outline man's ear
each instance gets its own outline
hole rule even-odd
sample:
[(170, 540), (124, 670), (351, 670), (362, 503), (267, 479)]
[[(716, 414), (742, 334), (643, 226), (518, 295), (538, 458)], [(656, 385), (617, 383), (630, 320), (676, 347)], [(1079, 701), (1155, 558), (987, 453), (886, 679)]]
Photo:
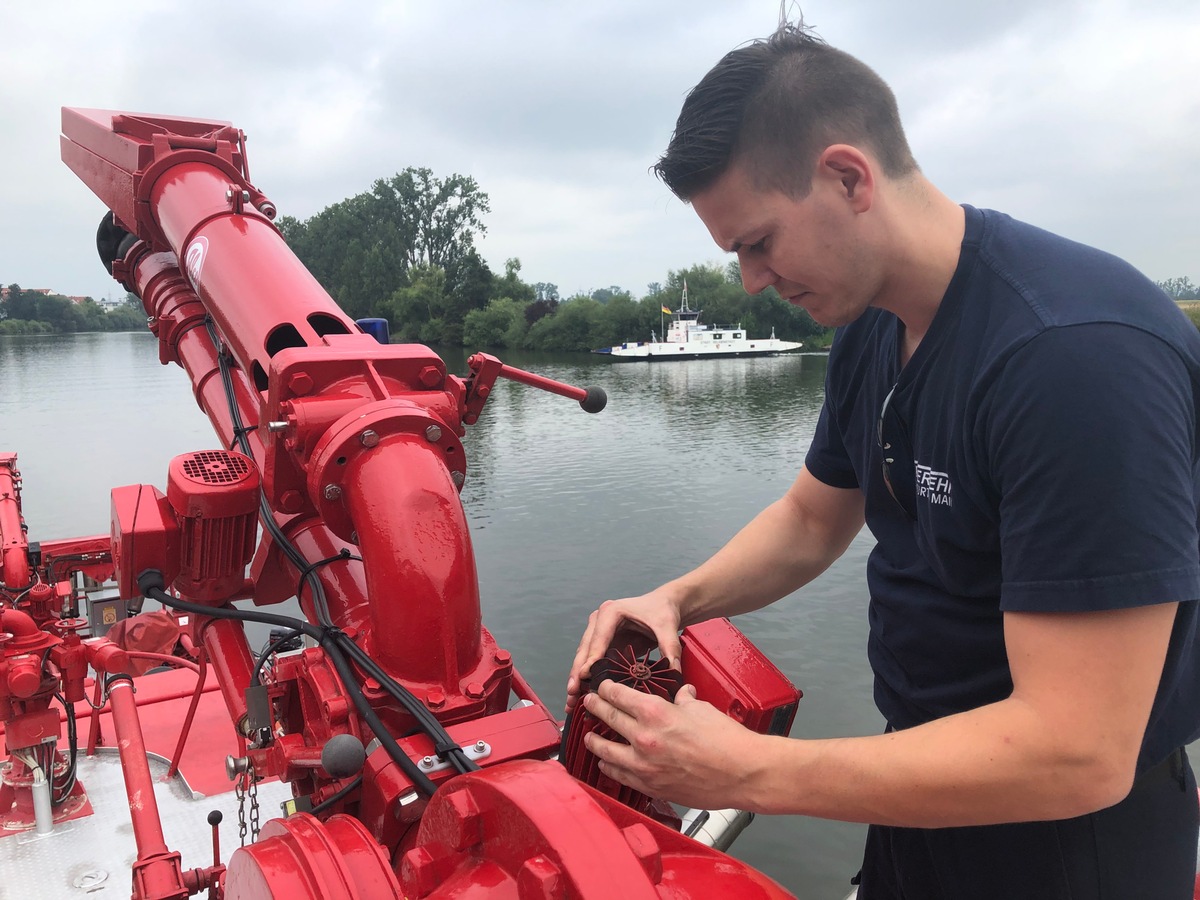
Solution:
[(837, 190), (840, 196), (848, 202), (854, 212), (865, 212), (870, 209), (873, 202), (876, 183), (874, 165), (864, 153), (852, 145), (834, 144), (826, 148), (818, 157), (815, 175)]

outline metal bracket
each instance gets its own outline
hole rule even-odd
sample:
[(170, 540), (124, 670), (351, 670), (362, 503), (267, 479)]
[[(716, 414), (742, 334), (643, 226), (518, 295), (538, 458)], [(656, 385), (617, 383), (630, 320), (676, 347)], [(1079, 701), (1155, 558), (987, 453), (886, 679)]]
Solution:
[[(461, 749), (468, 758), (475, 763), (491, 755), (492, 747), (484, 741), (480, 740), (470, 744), (463, 745)], [(442, 757), (426, 756), (417, 762), (420, 770), (425, 773), (431, 773), (451, 768), (451, 763)]]

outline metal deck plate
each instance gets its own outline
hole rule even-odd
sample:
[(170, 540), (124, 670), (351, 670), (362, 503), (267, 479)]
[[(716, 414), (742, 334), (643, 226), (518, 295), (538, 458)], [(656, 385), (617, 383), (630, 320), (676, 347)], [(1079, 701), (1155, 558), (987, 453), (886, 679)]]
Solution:
[[(52, 834), (40, 836), (30, 831), (0, 839), (0, 900), (109, 900), (128, 900), (132, 891), (131, 868), (137, 855), (122, 772), (116, 750), (101, 748), (94, 757), (78, 756), (78, 779), (84, 784), (95, 814), (56, 825)], [(211, 810), (220, 810), (224, 817), (219, 827), (222, 861), (227, 861), (238, 845), (238, 803), (233, 791), (209, 797), (195, 795), (180, 776), (164, 783), (167, 764), (152, 755), (149, 759), (167, 848), (181, 853), (183, 870), (212, 865), (212, 830), (205, 819)], [(292, 797), (289, 785), (274, 781), (258, 784), (258, 798), (262, 823), (280, 815), (280, 803)]]

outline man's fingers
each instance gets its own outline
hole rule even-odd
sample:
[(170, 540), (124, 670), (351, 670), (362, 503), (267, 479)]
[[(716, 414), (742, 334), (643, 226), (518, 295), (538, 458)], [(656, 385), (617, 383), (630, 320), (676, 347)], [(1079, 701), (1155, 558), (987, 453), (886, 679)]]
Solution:
[(594, 631), (598, 613), (594, 612), (589, 617), (588, 624), (583, 634), (572, 663), (572, 667), (571, 671), (573, 680), (579, 675), (579, 671), (586, 660), (586, 655), (591, 643), (591, 637)]
[(671, 667), (676, 670), (681, 670), (681, 661), (682, 647), (678, 632), (669, 631), (664, 634), (657, 635), (661, 655), (668, 660)]
[(636, 717), (624, 706), (614, 702), (614, 693), (612, 689), (622, 687), (611, 682), (605, 682), (601, 687), (599, 692), (589, 693), (584, 699), (585, 708), (595, 717), (628, 739), (630, 730), (636, 722)]

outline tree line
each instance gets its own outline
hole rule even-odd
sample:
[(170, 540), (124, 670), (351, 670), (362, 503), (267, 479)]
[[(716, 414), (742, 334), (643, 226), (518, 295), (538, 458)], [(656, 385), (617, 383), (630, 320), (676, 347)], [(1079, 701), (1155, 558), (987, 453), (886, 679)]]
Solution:
[(388, 319), (394, 340), (447, 346), (582, 351), (634, 340), (647, 340), (662, 328), (662, 307), (677, 308), (685, 279), (695, 308), (702, 308), (704, 322), (742, 324), (750, 335), (766, 336), (773, 327), (782, 339), (803, 340), (826, 333), (806, 313), (786, 303), (772, 290), (753, 298), (743, 291), (737, 266), (701, 265), (666, 273), (665, 282), (649, 284), (641, 298), (616, 285), (561, 297), (556, 284), (523, 280), (520, 259), (507, 259), (502, 274), (493, 271), (477, 252), (475, 239), (487, 233), (483, 218), (490, 209), (489, 199), (473, 178), (456, 174), (440, 180), (427, 168), (408, 168), (389, 179), (378, 179), (369, 190), (328, 207), (305, 221), (283, 216), (276, 223), (296, 255), (351, 318), (376, 317)]
[(1189, 277), (1183, 276), (1156, 282), (1156, 285), (1176, 301), (1200, 301), (1200, 286), (1193, 283)]
[[(472, 177), (455, 174), (440, 179), (428, 168), (409, 167), (388, 179), (377, 179), (369, 190), (330, 206), (305, 221), (284, 215), (276, 223), (294, 253), (351, 318), (380, 317), (389, 320), (394, 340), (445, 346), (581, 351), (649, 338), (663, 328), (662, 308), (677, 309), (684, 284), (688, 286), (692, 307), (702, 309), (704, 323), (741, 325), (750, 336), (764, 337), (773, 329), (780, 339), (805, 341), (811, 346), (827, 343), (832, 333), (780, 298), (772, 287), (753, 298), (742, 289), (737, 263), (697, 265), (667, 272), (664, 281), (651, 283), (640, 297), (615, 284), (561, 298), (556, 284), (524, 281), (519, 258), (506, 260), (503, 273), (494, 272), (476, 250), (476, 239), (486, 233), (485, 219), (491, 201)], [(0, 333), (109, 330), (135, 330), (145, 326), (138, 301), (107, 313), (89, 298), (77, 304), (65, 297), (22, 290), (14, 284), (0, 309)], [(1179, 301), (1200, 300), (1200, 289), (1185, 276), (1157, 283), (1169, 295)]]
[(78, 303), (63, 295), (47, 294), (37, 290), (24, 290), (17, 284), (9, 284), (4, 300), (0, 304), (0, 334), (30, 334), (103, 331), (131, 331), (145, 329), (146, 317), (137, 298), (129, 295), (120, 307), (107, 311), (88, 296)]

